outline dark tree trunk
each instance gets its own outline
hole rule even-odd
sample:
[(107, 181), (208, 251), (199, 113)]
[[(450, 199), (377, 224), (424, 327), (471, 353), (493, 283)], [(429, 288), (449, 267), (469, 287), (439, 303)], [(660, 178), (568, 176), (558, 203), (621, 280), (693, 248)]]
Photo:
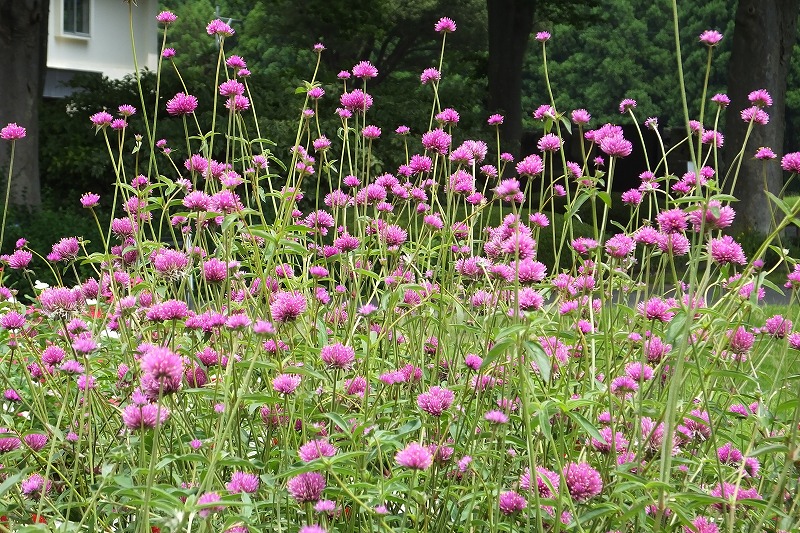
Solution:
[(742, 145), (747, 127), (740, 117), (741, 110), (749, 107), (748, 94), (755, 89), (765, 88), (772, 96), (773, 106), (766, 109), (771, 119), (766, 126), (755, 124), (749, 138), (734, 194), (740, 201), (737, 205), (736, 230), (766, 234), (771, 230), (772, 224), (768, 199), (764, 193), (765, 189), (777, 195), (783, 185), (783, 172), (776, 161), (767, 162), (765, 176), (763, 162), (752, 158), (759, 147), (768, 147), (780, 154), (783, 150), (785, 122), (786, 82), (792, 50), (795, 42), (800, 0), (739, 0), (736, 14), (732, 54), (730, 59), (728, 88), (731, 101), (726, 118), (728, 161), (732, 160)]
[(504, 115), (505, 119), (500, 131), (503, 150), (519, 156), (522, 133), (522, 107), (521, 100), (523, 63), (533, 25), (536, 4), (536, 0), (487, 0), (489, 52), (488, 66), (489, 109), (491, 113), (499, 113)]
[[(27, 137), (16, 142), (12, 182), (11, 203), (35, 208), (41, 204), (38, 148), (39, 144), (39, 106), (43, 91), (46, 66), (49, 0), (0, 0), (0, 63), (2, 70), (0, 83), (0, 127), (13, 122), (27, 129)], [(2, 183), (6, 180), (10, 155), (8, 143), (4, 142), (0, 149), (0, 168), (2, 172)], [(5, 197), (5, 184), (2, 189)]]

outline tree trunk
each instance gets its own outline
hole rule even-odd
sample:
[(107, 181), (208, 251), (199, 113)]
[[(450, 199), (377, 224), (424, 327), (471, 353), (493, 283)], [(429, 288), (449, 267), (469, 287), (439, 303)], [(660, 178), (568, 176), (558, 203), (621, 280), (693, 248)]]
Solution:
[(520, 143), (522, 135), (522, 106), (521, 102), (523, 62), (533, 25), (536, 4), (536, 0), (487, 0), (489, 53), (488, 66), (489, 109), (491, 113), (502, 113), (505, 118), (500, 130), (502, 149), (518, 157), (520, 153)]
[[(13, 173), (11, 184), (12, 190), (11, 203), (34, 208), (41, 204), (38, 148), (39, 144), (39, 106), (43, 91), (46, 66), (49, 0), (0, 0), (0, 59), (3, 73), (0, 82), (0, 127), (13, 122), (27, 129), (26, 138), (16, 142)], [(4, 142), (0, 149), (0, 166), (3, 182), (7, 177), (10, 152), (8, 143)]]
[(765, 189), (776, 195), (783, 185), (783, 172), (776, 161), (763, 162), (752, 158), (759, 147), (768, 147), (777, 153), (783, 152), (785, 122), (786, 82), (792, 50), (795, 42), (800, 0), (739, 0), (736, 14), (732, 54), (730, 59), (728, 91), (731, 101), (726, 118), (728, 161), (732, 161), (742, 146), (747, 127), (740, 117), (740, 111), (752, 105), (747, 98), (751, 91), (763, 88), (771, 94), (774, 104), (766, 109), (771, 119), (766, 126), (755, 124), (748, 141), (734, 193), (739, 200), (735, 228), (739, 232), (753, 232), (764, 236), (772, 230), (771, 208)]

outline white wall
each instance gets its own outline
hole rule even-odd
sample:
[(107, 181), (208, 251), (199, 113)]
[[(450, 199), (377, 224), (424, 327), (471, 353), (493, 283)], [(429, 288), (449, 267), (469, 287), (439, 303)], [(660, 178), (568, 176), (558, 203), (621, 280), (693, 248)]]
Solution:
[[(86, 37), (65, 34), (62, 30), (63, 8), (63, 0), (50, 0), (47, 68), (80, 71), (100, 72), (113, 79), (118, 79), (135, 72), (130, 35), (129, 6), (125, 0), (90, 0), (90, 35)], [(156, 69), (159, 49), (158, 34), (158, 24), (156, 20), (158, 4), (157, 0), (136, 0), (138, 5), (131, 5), (138, 64), (140, 69), (146, 67), (152, 70)]]

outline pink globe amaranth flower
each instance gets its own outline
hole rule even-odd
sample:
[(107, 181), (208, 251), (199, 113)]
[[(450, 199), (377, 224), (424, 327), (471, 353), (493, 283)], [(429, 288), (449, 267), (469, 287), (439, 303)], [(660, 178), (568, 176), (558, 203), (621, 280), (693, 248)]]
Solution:
[(777, 158), (777, 156), (774, 151), (767, 147), (760, 147), (754, 156), (756, 159), (763, 160), (769, 160)]
[(455, 109), (451, 108), (445, 108), (439, 113), (434, 116), (437, 122), (443, 125), (454, 125), (458, 123), (460, 119), (460, 115)]
[(729, 227), (732, 223), (735, 216), (735, 212), (733, 208), (727, 205), (723, 207), (720, 201), (716, 200), (711, 200), (705, 210), (702, 205), (689, 213), (688, 219), (692, 224), (694, 231), (700, 231), (701, 227), (708, 231), (723, 229)]
[(429, 82), (439, 81), (441, 78), (441, 74), (438, 69), (434, 68), (427, 68), (423, 70), (420, 76), (420, 80), (423, 85)]
[(725, 235), (725, 236), (711, 240), (708, 245), (709, 251), (713, 261), (718, 264), (723, 265), (730, 263), (746, 264), (747, 260), (740, 244), (735, 241), (731, 236)]
[(46, 288), (39, 294), (39, 299), (43, 312), (51, 317), (55, 316), (67, 318), (73, 313), (79, 310), (84, 303), (84, 299), (80, 289), (70, 289), (63, 287)]
[(569, 492), (573, 499), (579, 502), (584, 502), (600, 494), (603, 488), (603, 483), (599, 472), (593, 468), (587, 463), (568, 463), (564, 469), (564, 478)]
[(797, 333), (791, 333), (788, 337), (788, 339), (789, 347), (796, 350), (800, 350), (800, 332), (795, 332)]
[(450, 406), (454, 400), (455, 396), (453, 392), (448, 389), (437, 386), (433, 386), (426, 392), (417, 396), (417, 404), (419, 408), (427, 413), (437, 417), (442, 415)]
[(457, 27), (455, 22), (451, 19), (447, 17), (441, 17), (434, 26), (434, 30), (439, 33), (450, 33), (455, 32)]
[(114, 119), (112, 115), (106, 111), (102, 111), (89, 116), (90, 120), (94, 126), (99, 127), (104, 127), (110, 125)]
[(431, 452), (425, 447), (416, 442), (412, 442), (403, 449), (398, 452), (395, 456), (395, 461), (401, 466), (407, 468), (419, 470), (425, 470), (431, 466), (434, 458)]
[(734, 507), (739, 500), (746, 499), (750, 499), (761, 500), (762, 498), (756, 487), (748, 488), (732, 483), (725, 482), (717, 484), (710, 492), (710, 495), (725, 500), (723, 503), (716, 503), (712, 504), (712, 508), (727, 513)]
[(748, 94), (748, 100), (754, 105), (760, 107), (768, 107), (772, 106), (773, 102), (772, 97), (766, 89), (758, 89)]
[(711, 99), (712, 102), (716, 103), (719, 107), (724, 108), (728, 107), (730, 103), (730, 98), (726, 94), (722, 93), (716, 93)]
[(13, 389), (6, 389), (4, 392), (3, 397), (7, 400), (13, 402), (18, 402), (22, 400), (22, 396), (21, 398), (18, 393)]
[(246, 63), (244, 59), (240, 56), (236, 55), (232, 55), (226, 59), (226, 65), (230, 68), (235, 69), (239, 69), (246, 68)]
[(631, 189), (622, 193), (621, 198), (622, 202), (631, 206), (637, 206), (641, 204), (643, 197), (641, 192), (637, 189)]
[(197, 501), (197, 505), (202, 508), (198, 513), (203, 519), (215, 512), (220, 512), (225, 509), (224, 505), (217, 505), (222, 500), (219, 494), (215, 492), (207, 492), (200, 496)]
[(571, 119), (575, 124), (582, 125), (587, 124), (591, 120), (591, 116), (589, 112), (585, 109), (577, 109), (572, 111), (571, 115)]
[[(675, 313), (669, 310), (677, 305), (673, 302), (658, 297), (654, 297), (644, 302), (641, 303), (636, 307), (640, 314), (648, 320), (655, 320), (663, 322), (668, 322), (674, 317)], [(658, 337), (653, 337), (654, 339)]]
[(740, 355), (748, 353), (753, 347), (753, 343), (756, 337), (754, 333), (749, 332), (744, 326), (740, 326), (734, 330), (729, 330), (726, 334), (728, 338), (728, 349), (734, 353)]
[(208, 24), (206, 28), (208, 35), (216, 35), (222, 37), (226, 37), (231, 36), (236, 32), (227, 24), (219, 19), (215, 19)]
[(709, 46), (714, 46), (718, 44), (722, 40), (723, 36), (721, 33), (715, 30), (706, 30), (701, 33), (699, 37), (699, 42), (703, 43)]
[(373, 105), (373, 97), (359, 89), (355, 89), (348, 93), (343, 93), (340, 98), (340, 103), (346, 110), (364, 113)]
[(541, 157), (535, 154), (531, 154), (526, 157), (516, 165), (516, 172), (522, 176), (526, 176), (533, 177), (543, 172), (544, 170), (544, 165)]
[(537, 33), (535, 37), (538, 42), (542, 42), (543, 43), (547, 41), (551, 38), (551, 34), (549, 32), (545, 31), (541, 31)]
[(321, 457), (332, 457), (339, 451), (325, 439), (310, 440), (298, 448), (298, 455), (303, 462), (309, 462)]
[(554, 134), (550, 133), (545, 135), (538, 141), (537, 146), (540, 151), (547, 152), (554, 152), (558, 150), (562, 147), (563, 142), (561, 138)]
[(259, 487), (259, 478), (255, 475), (240, 471), (237, 471), (232, 474), (231, 479), (226, 485), (228, 492), (233, 494), (240, 493), (248, 493), (252, 494), (257, 492)]
[(380, 231), (380, 237), (390, 249), (396, 249), (406, 242), (408, 233), (398, 225), (389, 225)]
[(375, 78), (378, 74), (378, 69), (368, 61), (361, 61), (352, 68), (352, 72), (354, 77), (364, 79)]
[(250, 101), (247, 97), (240, 95), (234, 95), (227, 99), (225, 105), (226, 108), (235, 111), (242, 111), (246, 110), (250, 108)]
[(176, 52), (174, 48), (165, 48), (162, 52), (161, 54), (162, 58), (166, 59), (170, 59), (173, 58), (176, 54)]
[(632, 153), (633, 146), (631, 142), (625, 139), (620, 135), (610, 135), (602, 138), (599, 143), (599, 146), (602, 151), (608, 155), (614, 157), (626, 157)]
[(166, 421), (169, 417), (170, 411), (163, 405), (147, 403), (142, 405), (136, 404), (131, 404), (125, 407), (122, 412), (122, 418), (123, 422), (128, 429), (132, 431), (145, 430), (153, 429), (157, 425)]
[(488, 125), (498, 126), (503, 124), (504, 120), (504, 116), (500, 114), (492, 114), (487, 120)]
[(518, 513), (527, 507), (527, 500), (521, 495), (513, 491), (505, 491), (500, 494), (498, 500), (498, 506), (501, 512), (506, 515), (510, 515)]
[(8, 452), (13, 451), (17, 449), (21, 446), (22, 442), (20, 439), (15, 436), (1, 437), (3, 435), (8, 433), (0, 433), (0, 453)]
[(619, 105), (619, 112), (624, 114), (629, 110), (636, 108), (637, 104), (636, 100), (626, 98), (621, 101)]
[(724, 143), (724, 137), (722, 133), (715, 130), (705, 130), (701, 136), (701, 140), (703, 144), (713, 144), (717, 148), (721, 148)]
[(738, 465), (742, 463), (743, 457), (741, 451), (737, 449), (730, 443), (727, 443), (717, 449), (717, 457), (721, 463), (726, 464)]
[(447, 154), (451, 143), (451, 136), (440, 128), (437, 128), (422, 135), (422, 143), (425, 148), (443, 155)]
[(614, 378), (611, 382), (610, 389), (613, 394), (624, 396), (627, 394), (636, 392), (639, 387), (637, 381), (626, 375)]
[(508, 423), (509, 417), (503, 412), (499, 410), (490, 410), (484, 414), (484, 419), (493, 424), (499, 425)]
[(754, 124), (767, 125), (769, 122), (769, 114), (761, 108), (757, 106), (752, 106), (745, 109), (740, 113), (741, 119), (745, 122), (753, 122)]
[(100, 196), (96, 194), (92, 193), (86, 193), (81, 196), (80, 200), (82, 207), (87, 208), (91, 208), (97, 206), (99, 202)]
[(206, 281), (210, 283), (218, 283), (223, 281), (227, 278), (228, 266), (226, 263), (216, 258), (212, 258), (203, 263), (203, 276)]
[(15, 311), (9, 311), (0, 318), (0, 325), (3, 329), (15, 331), (23, 328), (26, 320), (24, 315)]
[(792, 153), (785, 154), (781, 160), (781, 165), (782, 169), (788, 172), (796, 173), (800, 172), (800, 152), (792, 152)]
[(48, 441), (48, 435), (35, 433), (26, 435), (23, 439), (26, 445), (34, 451), (39, 451), (43, 449), (46, 445)]
[(633, 238), (623, 234), (617, 234), (607, 240), (605, 244), (605, 250), (611, 257), (620, 259), (626, 257), (634, 251), (636, 243)]
[(307, 95), (308, 93), (309, 98), (316, 100), (320, 99), (321, 98), (325, 95), (325, 91), (322, 87), (316, 86), (318, 87), (313, 87), (309, 89)]
[(154, 380), (159, 381), (180, 381), (184, 368), (183, 359), (178, 355), (167, 348), (163, 347), (152, 347), (142, 357), (140, 361), (141, 368), (144, 373), (151, 375)]
[(49, 492), (53, 483), (37, 473), (33, 473), (20, 483), (20, 491), (24, 496), (32, 499), (37, 497), (44, 492)]
[(692, 526), (683, 526), (684, 533), (719, 533), (719, 527), (711, 518), (703, 516), (697, 516), (692, 522)]
[(302, 380), (301, 376), (293, 374), (281, 374), (272, 379), (272, 385), (274, 390), (282, 394), (293, 394), (299, 386)]
[(317, 524), (313, 524), (311, 525), (307, 525), (300, 528), (299, 533), (328, 533), (325, 529)]
[(337, 344), (328, 345), (322, 348), (320, 358), (330, 367), (342, 369), (350, 368), (355, 361), (355, 351), (352, 347), (346, 346), (341, 343), (335, 343)]
[(371, 140), (379, 138), (381, 134), (381, 130), (379, 127), (372, 125), (367, 125), (362, 130), (362, 134), (364, 138)]
[(162, 11), (156, 16), (156, 20), (160, 23), (167, 25), (173, 23), (177, 20), (177, 16), (171, 12), (167, 11)]
[(240, 82), (236, 80), (229, 80), (220, 84), (219, 88), (219, 92), (221, 96), (229, 97), (236, 95), (243, 95), (245, 90), (244, 85)]
[(306, 298), (302, 293), (294, 291), (278, 291), (273, 295), (273, 299), (270, 305), (271, 314), (274, 321), (281, 323), (292, 321), (298, 318), (307, 309), (307, 302)]
[(785, 338), (790, 332), (792, 328), (792, 321), (783, 317), (780, 315), (773, 315), (765, 321), (765, 325), (760, 331), (776, 338)]
[(681, 208), (674, 208), (673, 209), (662, 211), (656, 216), (660, 231), (664, 233), (682, 233), (687, 227), (687, 215)]
[(15, 123), (10, 123), (4, 127), (0, 131), (0, 139), (13, 141), (21, 139), (26, 136), (26, 128), (19, 126)]
[(76, 259), (80, 249), (79, 240), (75, 237), (66, 237), (61, 239), (52, 246), (51, 254), (48, 255), (48, 259), (59, 261), (70, 261)]
[(198, 103), (197, 98), (192, 95), (188, 95), (184, 93), (180, 92), (167, 102), (166, 107), (167, 112), (171, 115), (184, 115), (193, 113), (197, 107)]
[(290, 479), (287, 483), (287, 490), (297, 503), (315, 502), (319, 500), (323, 491), (327, 485), (324, 476), (317, 472), (304, 472)]

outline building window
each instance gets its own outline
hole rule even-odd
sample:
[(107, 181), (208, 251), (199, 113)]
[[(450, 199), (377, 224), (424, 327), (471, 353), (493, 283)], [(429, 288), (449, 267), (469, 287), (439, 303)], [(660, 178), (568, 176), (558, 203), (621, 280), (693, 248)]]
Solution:
[(63, 33), (68, 34), (86, 36), (90, 36), (90, 4), (91, 0), (63, 0)]

